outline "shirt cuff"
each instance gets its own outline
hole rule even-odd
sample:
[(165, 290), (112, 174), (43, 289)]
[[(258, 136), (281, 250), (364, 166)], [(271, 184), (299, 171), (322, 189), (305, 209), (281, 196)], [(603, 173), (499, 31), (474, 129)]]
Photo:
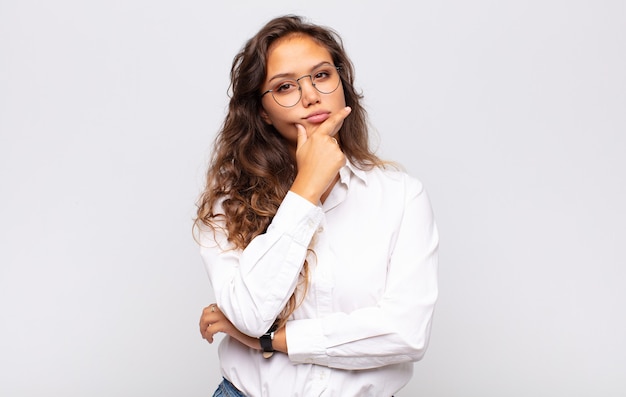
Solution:
[(283, 200), (268, 229), (268, 231), (275, 229), (279, 231), (289, 233), (295, 241), (307, 247), (311, 237), (321, 222), (323, 215), (321, 207), (315, 205), (293, 192), (289, 191)]
[(314, 364), (328, 366), (329, 358), (326, 353), (326, 339), (324, 335), (321, 323), (318, 319), (305, 319), (301, 320), (292, 320), (287, 322), (286, 327), (286, 337), (289, 359), (295, 363), (301, 363)]

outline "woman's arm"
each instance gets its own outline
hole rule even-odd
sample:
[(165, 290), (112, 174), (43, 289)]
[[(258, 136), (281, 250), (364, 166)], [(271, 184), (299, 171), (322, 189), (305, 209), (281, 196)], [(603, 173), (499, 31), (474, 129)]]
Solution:
[[(286, 326), (286, 341), (290, 358), (294, 363), (309, 363), (347, 369), (361, 369), (378, 367), (391, 364), (419, 360), (424, 354), (428, 344), (434, 307), (438, 295), (437, 276), (438, 254), (438, 234), (428, 197), (420, 183), (408, 183), (402, 213), (398, 220), (396, 231), (397, 236), (391, 250), (381, 297), (372, 305), (345, 312), (335, 312), (318, 318), (304, 319), (289, 321)], [(344, 279), (339, 282), (359, 282), (355, 280)], [(362, 288), (376, 288), (372, 285), (362, 285)]]
[(260, 344), (258, 339), (244, 334), (237, 329), (228, 319), (215, 303), (203, 308), (199, 326), (202, 337), (210, 343), (213, 343), (215, 334), (222, 332), (234, 338), (243, 344), (253, 349), (261, 350)]
[(322, 209), (290, 191), (284, 199), (266, 233), (258, 236), (242, 251), (230, 249), (225, 234), (219, 230), (204, 229), (200, 234), (201, 254), (219, 307), (239, 330), (245, 334), (258, 337), (268, 330), (282, 310), (297, 285), (309, 244), (323, 217)]

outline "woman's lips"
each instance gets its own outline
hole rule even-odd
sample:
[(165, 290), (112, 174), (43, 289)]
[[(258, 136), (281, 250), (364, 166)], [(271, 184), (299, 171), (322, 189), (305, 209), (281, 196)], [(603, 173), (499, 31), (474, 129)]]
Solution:
[(320, 113), (315, 113), (310, 115), (304, 118), (310, 123), (315, 124), (321, 123), (328, 119), (330, 117), (330, 113), (326, 112), (318, 112)]

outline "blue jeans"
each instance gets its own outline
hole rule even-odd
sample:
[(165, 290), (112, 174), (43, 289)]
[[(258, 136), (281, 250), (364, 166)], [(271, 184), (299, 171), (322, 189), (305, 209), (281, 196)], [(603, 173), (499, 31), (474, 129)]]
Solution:
[(247, 397), (243, 393), (238, 390), (231, 382), (224, 378), (213, 395), (213, 397)]
[(222, 382), (218, 387), (212, 397), (247, 397), (242, 393), (230, 382), (224, 378)]

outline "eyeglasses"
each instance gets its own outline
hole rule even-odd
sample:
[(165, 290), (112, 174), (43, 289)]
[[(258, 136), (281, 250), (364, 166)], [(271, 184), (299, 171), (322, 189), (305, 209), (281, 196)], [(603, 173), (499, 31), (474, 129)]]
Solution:
[(300, 101), (302, 94), (300, 80), (309, 77), (313, 86), (319, 92), (323, 94), (329, 94), (335, 91), (339, 86), (340, 81), (339, 70), (341, 68), (330, 64), (324, 64), (314, 70), (311, 74), (302, 76), (297, 79), (291, 79), (281, 80), (274, 84), (272, 88), (264, 92), (261, 96), (271, 93), (276, 103), (283, 107), (293, 107)]

